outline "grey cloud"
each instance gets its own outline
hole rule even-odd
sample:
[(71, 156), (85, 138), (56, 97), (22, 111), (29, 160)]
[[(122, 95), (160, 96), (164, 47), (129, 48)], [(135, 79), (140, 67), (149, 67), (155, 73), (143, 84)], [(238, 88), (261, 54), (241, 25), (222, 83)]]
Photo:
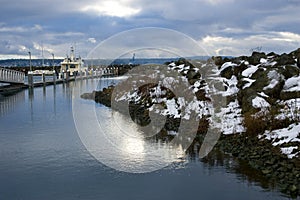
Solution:
[[(89, 38), (95, 38), (95, 40), (100, 41), (116, 33), (133, 28), (146, 27), (146, 26), (170, 28), (184, 33), (200, 41), (208, 36), (226, 38), (216, 43), (212, 43), (210, 47), (214, 52), (219, 52), (234, 54), (238, 54), (238, 51), (244, 52), (252, 45), (263, 45), (269, 49), (283, 50), (295, 48), (296, 44), (291, 42), (283, 46), (281, 42), (268, 37), (277, 37), (276, 32), (283, 32), (300, 33), (300, 26), (299, 15), (300, 4), (298, 0), (254, 0), (250, 1), (246, 0), (189, 0), (185, 1), (179, 0), (162, 0), (153, 2), (153, 0), (138, 0), (122, 1), (131, 6), (136, 7), (141, 9), (139, 13), (130, 17), (125, 18), (106, 16), (100, 16), (93, 12), (89, 13), (80, 11), (86, 5), (96, 5), (102, 0), (73, 1), (49, 0), (2, 0), (0, 10), (0, 54), (16, 53), (21, 54), (20, 50), (24, 47), (33, 49), (33, 42), (37, 43), (42, 41), (51, 49), (55, 50), (57, 55), (64, 56), (69, 47), (72, 42), (77, 42), (78, 48), (82, 49), (83, 54), (86, 54), (95, 44), (88, 42)], [(7, 46), (5, 42), (9, 42), (9, 49)], [(226, 39), (227, 38), (232, 38), (231, 42)], [(265, 40), (261, 39), (263, 36)]]
[(288, 32), (261, 32), (261, 33), (253, 35), (242, 37), (237, 38), (227, 37), (220, 37), (208, 36), (200, 40), (199, 44), (205, 47), (208, 51), (213, 52), (218, 55), (231, 55), (235, 56), (244, 55), (249, 55), (252, 48), (261, 47), (263, 51), (268, 52), (272, 51), (278, 53), (289, 52), (296, 49), (300, 47), (300, 34), (296, 34)]

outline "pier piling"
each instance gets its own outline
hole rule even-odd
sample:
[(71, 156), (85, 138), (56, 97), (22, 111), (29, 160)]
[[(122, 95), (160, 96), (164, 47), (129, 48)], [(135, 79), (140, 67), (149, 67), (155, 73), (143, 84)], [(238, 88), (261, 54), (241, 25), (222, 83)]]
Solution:
[(45, 73), (43, 70), (42, 74), (42, 78), (43, 86), (45, 87), (46, 86), (46, 82)]
[(33, 77), (33, 73), (32, 72), (28, 72), (28, 84), (31, 89), (34, 85), (33, 82), (34, 84)]

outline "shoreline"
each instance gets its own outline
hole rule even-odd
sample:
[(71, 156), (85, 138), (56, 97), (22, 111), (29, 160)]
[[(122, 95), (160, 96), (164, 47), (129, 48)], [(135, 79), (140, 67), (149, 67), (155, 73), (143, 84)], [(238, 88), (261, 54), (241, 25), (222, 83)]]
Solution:
[[(236, 120), (241, 128), (237, 131), (232, 128), (230, 133), (222, 134), (214, 149), (220, 151), (224, 154), (228, 154), (234, 158), (246, 163), (270, 183), (275, 184), (276, 189), (292, 198), (296, 198), (300, 196), (300, 163), (297, 145), (300, 147), (298, 139), (299, 134), (288, 140), (284, 139), (289, 135), (289, 130), (298, 124), (297, 119), (285, 114), (284, 105), (295, 98), (300, 98), (297, 85), (288, 84), (291, 80), (296, 79), (299, 75), (300, 71), (297, 67), (296, 53), (300, 52), (300, 48), (298, 50), (289, 54), (277, 55), (272, 54), (256, 53), (249, 57), (241, 57), (228, 59), (218, 58), (214, 58), (214, 61), (218, 67), (220, 78), (225, 84), (226, 91), (223, 93), (227, 99), (227, 106), (225, 114), (231, 114), (232, 118), (225, 119), (224, 123)], [(133, 102), (134, 107), (131, 106), (131, 117), (137, 121), (147, 123), (148, 117), (145, 108), (151, 108), (152, 104), (145, 106), (148, 98), (143, 88), (139, 88), (140, 92), (138, 96), (125, 100), (123, 103)], [(91, 93), (82, 94), (81, 98), (93, 100), (110, 108), (114, 85), (99, 91), (94, 91)], [(203, 117), (199, 122), (196, 139), (187, 151), (192, 155), (195, 148), (200, 148), (206, 133), (208, 125), (207, 117)], [(181, 75), (186, 76), (191, 86), (201, 80), (200, 76), (194, 73), (192, 78), (188, 76), (196, 66), (186, 60), (179, 60), (167, 65), (172, 66), (176, 69), (182, 69), (179, 67), (191, 66), (186, 73)], [(170, 141), (174, 136), (168, 134), (169, 130), (175, 132), (180, 123), (169, 116), (167, 122), (162, 130), (156, 137), (156, 139)], [(209, 101), (204, 90), (200, 89), (196, 90), (201, 92), (197, 96), (198, 101)], [(211, 152), (203, 161), (211, 158), (209, 157), (216, 152)], [(293, 149), (287, 155), (283, 149)], [(284, 135), (271, 139), (277, 135), (275, 133)], [(230, 107), (231, 103), (239, 107)], [(166, 98), (173, 98), (172, 95)], [(280, 131), (287, 131), (282, 134)], [(151, 87), (157, 87), (157, 84)], [(273, 87), (269, 86), (273, 83)], [(143, 97), (141, 101), (139, 97)]]
[[(272, 185), (275, 189), (292, 198), (297, 198), (300, 194), (300, 161), (297, 157), (289, 159), (286, 155), (281, 153), (279, 148), (272, 145), (270, 141), (266, 140), (260, 140), (255, 137), (246, 136), (245, 134), (241, 134), (223, 135), (223, 133), (214, 148), (206, 157), (199, 160), (202, 162), (208, 162), (216, 159), (212, 156), (218, 151), (225, 155), (229, 155), (231, 158), (238, 159), (239, 162), (246, 162), (245, 164), (259, 173), (257, 175), (262, 177), (268, 181), (268, 184)], [(106, 106), (110, 108), (110, 96), (114, 87), (110, 87), (103, 90), (104, 94), (99, 91), (88, 94), (83, 94), (81, 98), (88, 99), (92, 99), (96, 97), (96, 102)], [(197, 155), (198, 151), (194, 152), (195, 148), (199, 150), (205, 136), (202, 129), (201, 133), (198, 132), (197, 136), (192, 144), (187, 151), (188, 155)], [(162, 139), (166, 141), (170, 140), (174, 137), (167, 134), (164, 130), (164, 134), (160, 134), (157, 139)], [(135, 115), (135, 117), (139, 117), (143, 115), (140, 113)], [(204, 125), (203, 123), (199, 124), (200, 130)], [(167, 123), (165, 127), (169, 126)], [(174, 128), (174, 125), (170, 126)], [(175, 127), (179, 125), (178, 123)]]

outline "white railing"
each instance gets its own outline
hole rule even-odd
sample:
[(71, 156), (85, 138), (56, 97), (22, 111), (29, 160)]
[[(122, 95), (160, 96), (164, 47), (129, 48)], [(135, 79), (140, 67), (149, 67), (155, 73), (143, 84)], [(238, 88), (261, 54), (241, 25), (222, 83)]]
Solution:
[(11, 83), (17, 83), (24, 84), (25, 82), (25, 73), (17, 71), (4, 68), (0, 68), (0, 82)]

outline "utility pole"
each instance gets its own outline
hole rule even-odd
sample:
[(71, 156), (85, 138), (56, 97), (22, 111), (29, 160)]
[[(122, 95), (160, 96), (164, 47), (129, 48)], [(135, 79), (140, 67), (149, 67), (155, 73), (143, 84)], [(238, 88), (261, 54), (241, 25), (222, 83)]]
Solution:
[(33, 86), (33, 74), (32, 69), (31, 56), (31, 52), (30, 51), (28, 52), (29, 56), (29, 65), (30, 69), (28, 73), (28, 83), (30, 88), (34, 87)]
[(54, 65), (54, 53), (50, 54), (52, 55), (52, 60), (53, 74), (53, 81), (55, 85), (56, 83), (56, 73)]
[(54, 62), (54, 53), (52, 53), (52, 61), (53, 71), (55, 71)]
[(29, 57), (30, 65), (29, 63), (30, 71), (32, 71), (31, 57), (31, 52), (29, 50), (28, 55), (29, 53)]

